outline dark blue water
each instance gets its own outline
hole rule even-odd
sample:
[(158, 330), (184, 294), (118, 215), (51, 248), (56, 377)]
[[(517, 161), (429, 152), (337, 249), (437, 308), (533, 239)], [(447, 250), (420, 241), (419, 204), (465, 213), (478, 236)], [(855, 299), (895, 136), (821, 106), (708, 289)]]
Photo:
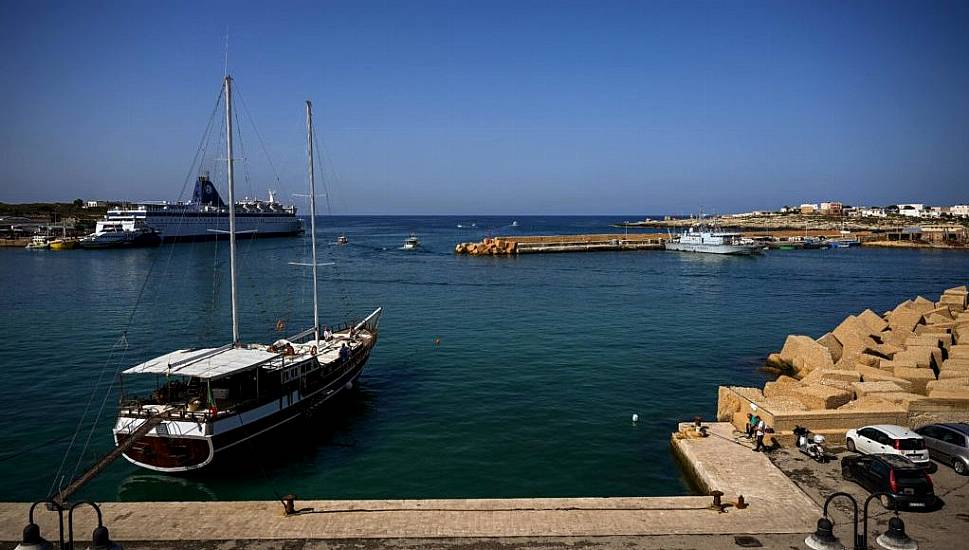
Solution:
[[(225, 471), (182, 478), (150, 474), (119, 460), (79, 495), (102, 499), (265, 499), (291, 492), (303, 498), (393, 498), (664, 495), (688, 491), (668, 451), (669, 434), (679, 420), (715, 414), (716, 386), (761, 384), (760, 364), (767, 354), (780, 348), (787, 333), (823, 334), (846, 314), (870, 307), (880, 312), (917, 293), (933, 295), (969, 279), (969, 254), (941, 251), (842, 249), (823, 251), (775, 251), (755, 259), (649, 251), (476, 258), (452, 255), (453, 244), (493, 234), (606, 232), (624, 217), (520, 217), (514, 229), (511, 217), (321, 217), (320, 237), (329, 243), (346, 231), (350, 247), (324, 246), (321, 260), (336, 262), (321, 273), (323, 321), (338, 322), (384, 306), (381, 339), (357, 389), (320, 418), (254, 449)], [(140, 250), (60, 251), (0, 250), (0, 367), (4, 376), (0, 391), (0, 499), (43, 498), (59, 470), (65, 480), (112, 446), (110, 432), (117, 392), (112, 383), (117, 370), (178, 347), (223, 345), (230, 337), (226, 243), (195, 243)], [(288, 332), (310, 325), (309, 269), (287, 264), (309, 258), (308, 237), (249, 241), (241, 243), (241, 327), (245, 341), (275, 340), (277, 320), (284, 319)], [(418, 233), (425, 247), (413, 253), (398, 249), (410, 232)], [(474, 221), (480, 229), (457, 229)]]

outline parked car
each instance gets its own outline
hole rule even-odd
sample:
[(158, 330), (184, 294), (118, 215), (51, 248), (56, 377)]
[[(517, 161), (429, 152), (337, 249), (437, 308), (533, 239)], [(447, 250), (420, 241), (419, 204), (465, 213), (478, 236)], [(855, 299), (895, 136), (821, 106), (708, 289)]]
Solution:
[(960, 475), (969, 475), (969, 423), (946, 423), (944, 424), (931, 424), (914, 430), (925, 438), (926, 445), (932, 458), (941, 463), (949, 465)]
[(926, 469), (897, 454), (872, 454), (868, 455), (845, 456), (841, 461), (842, 475), (845, 480), (854, 481), (872, 493), (884, 492), (890, 495), (881, 497), (882, 504), (889, 508), (897, 505), (898, 507), (929, 508), (936, 504), (933, 482)]
[(849, 451), (865, 454), (894, 454), (906, 457), (918, 465), (931, 470), (936, 466), (931, 462), (929, 454), (922, 436), (904, 427), (893, 425), (874, 425), (856, 429), (848, 430), (846, 434), (846, 445)]

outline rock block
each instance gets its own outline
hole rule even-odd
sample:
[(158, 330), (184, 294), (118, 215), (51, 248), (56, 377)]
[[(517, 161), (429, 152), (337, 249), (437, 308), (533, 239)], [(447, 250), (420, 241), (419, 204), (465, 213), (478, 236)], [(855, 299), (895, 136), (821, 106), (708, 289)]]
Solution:
[(849, 316), (831, 332), (841, 344), (843, 348), (843, 354), (860, 353), (869, 347), (874, 347), (877, 343), (872, 336), (877, 334), (855, 316)]
[(933, 381), (929, 381), (926, 386), (926, 391), (930, 392), (934, 390), (947, 390), (960, 388), (964, 387), (969, 388), (969, 371), (967, 373), (957, 377), (947, 378), (942, 378)]
[(919, 312), (920, 314), (924, 314), (933, 309), (935, 309), (935, 303), (921, 296), (917, 296), (912, 302), (911, 308), (915, 311)]
[(919, 394), (904, 392), (888, 392), (877, 394), (877, 398), (883, 400), (902, 406), (905, 410), (909, 410), (912, 404), (918, 402), (928, 400), (927, 396)]
[(952, 367), (954, 368), (943, 369), (939, 371), (938, 376), (938, 380), (949, 379), (958, 379), (965, 376), (969, 376), (969, 368), (963, 367)]
[(856, 382), (852, 383), (852, 389), (854, 393), (854, 400), (868, 395), (880, 393), (889, 393), (891, 392), (898, 393), (906, 390), (894, 382), (886, 381), (873, 381), (869, 382)]
[(794, 395), (800, 402), (810, 410), (833, 409), (837, 408), (847, 403), (851, 400), (851, 392), (825, 385), (802, 385)]
[(843, 347), (836, 337), (830, 332), (817, 339), (817, 342), (828, 349), (834, 362), (837, 363), (841, 359), (843, 351)]
[(932, 380), (937, 379), (934, 373), (931, 369), (919, 368), (896, 367), (893, 372), (894, 377), (909, 380), (912, 384), (912, 392), (917, 393), (924, 394), (927, 383)]
[(948, 351), (949, 358), (965, 358), (969, 359), (969, 344), (964, 344), (958, 345), (950, 347)]
[(933, 349), (940, 352), (942, 351), (937, 348), (933, 348), (926, 346), (910, 346), (904, 350), (895, 354), (893, 358), (894, 362), (910, 362), (919, 367), (926, 368), (930, 368), (933, 364)]
[(917, 335), (913, 334), (904, 340), (904, 346), (916, 346), (939, 347), (944, 347), (947, 343), (951, 345), (951, 335), (947, 339), (941, 335), (935, 334)]
[(911, 309), (908, 309), (900, 311), (896, 311), (891, 317), (889, 321), (889, 325), (892, 331), (912, 332), (922, 322), (922, 314)]
[(886, 381), (894, 383), (900, 387), (905, 392), (912, 392), (912, 382), (904, 379), (895, 377), (891, 373), (865, 366), (859, 366), (858, 371), (862, 378), (862, 382)]
[(801, 384), (798, 380), (789, 376), (782, 375), (773, 381), (766, 382), (763, 391), (764, 396), (768, 398), (777, 397), (783, 395), (790, 395), (789, 388)]
[(879, 333), (888, 329), (888, 322), (876, 313), (870, 309), (866, 309), (856, 317), (861, 321), (874, 333)]
[(879, 411), (903, 411), (907, 410), (905, 407), (893, 402), (879, 398), (879, 394), (872, 394), (853, 400), (837, 409), (840, 411), (856, 411), (860, 412)]
[(948, 316), (933, 312), (924, 316), (925, 323), (928, 325), (945, 325), (951, 322), (953, 320)]
[(820, 344), (810, 337), (801, 335), (788, 335), (783, 348), (780, 353), (781, 358), (786, 362), (794, 366), (797, 371), (806, 373), (819, 368), (833, 368), (833, 362), (829, 349)]

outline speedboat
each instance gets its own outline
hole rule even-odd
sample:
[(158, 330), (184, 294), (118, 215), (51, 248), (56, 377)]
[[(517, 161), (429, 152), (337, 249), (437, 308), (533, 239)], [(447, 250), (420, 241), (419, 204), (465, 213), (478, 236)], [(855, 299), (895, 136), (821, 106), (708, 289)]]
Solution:
[(407, 250), (411, 250), (416, 249), (420, 247), (420, 242), (415, 234), (410, 234), (412, 235), (405, 240), (403, 245), (403, 249)]

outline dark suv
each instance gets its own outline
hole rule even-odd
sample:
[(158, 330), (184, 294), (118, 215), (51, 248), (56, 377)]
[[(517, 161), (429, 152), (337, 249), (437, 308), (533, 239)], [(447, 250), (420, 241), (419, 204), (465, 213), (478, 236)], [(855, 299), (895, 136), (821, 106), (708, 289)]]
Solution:
[(933, 484), (930, 476), (924, 469), (905, 457), (893, 454), (871, 454), (873, 455), (846, 456), (841, 461), (843, 478), (857, 483), (870, 492), (886, 492), (892, 497), (882, 497), (882, 503), (887, 507), (892, 507), (894, 502), (900, 507), (906, 506), (914, 508), (932, 508), (936, 503)]

